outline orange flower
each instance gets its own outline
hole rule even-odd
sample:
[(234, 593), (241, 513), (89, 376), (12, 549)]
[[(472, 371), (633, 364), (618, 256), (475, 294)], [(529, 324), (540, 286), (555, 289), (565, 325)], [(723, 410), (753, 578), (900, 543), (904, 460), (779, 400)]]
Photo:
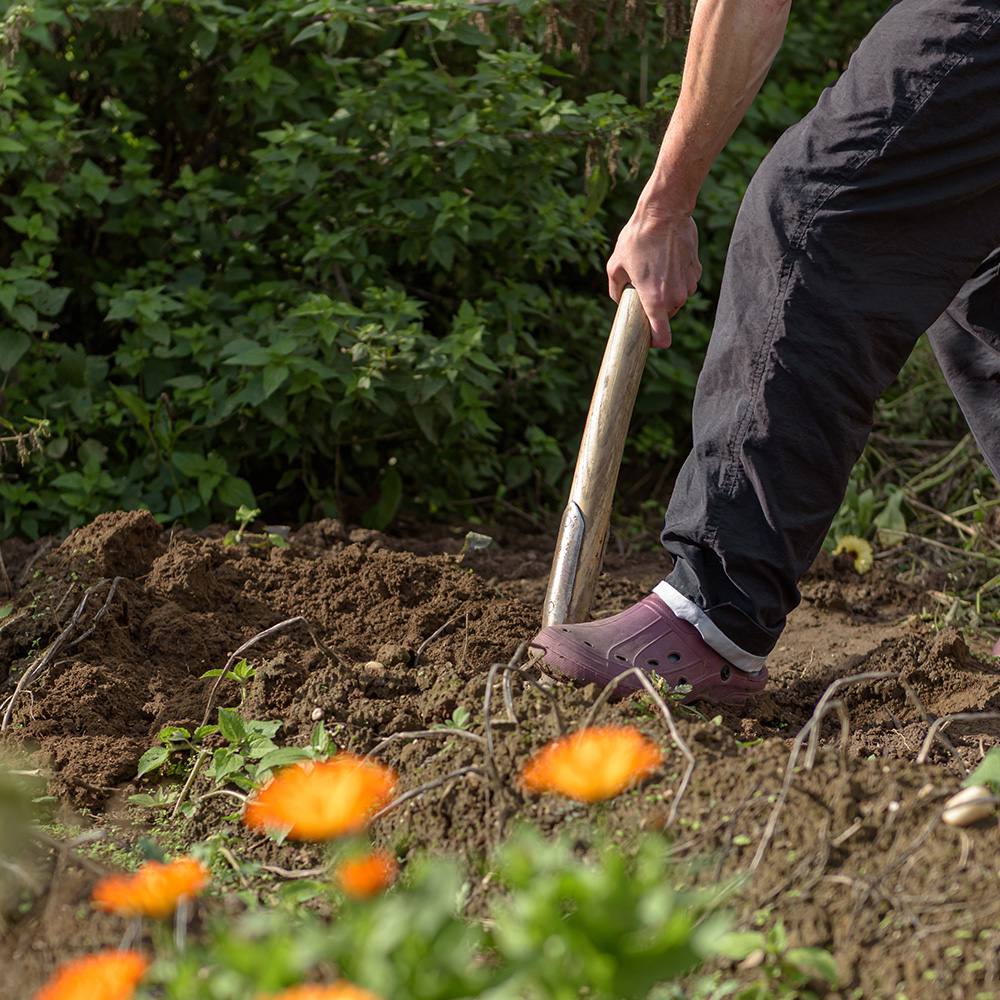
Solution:
[(34, 1000), (130, 1000), (149, 963), (143, 955), (133, 951), (104, 951), (73, 960), (62, 966), (35, 995)]
[(554, 792), (582, 802), (595, 802), (611, 798), (626, 790), (651, 773), (662, 763), (663, 755), (659, 746), (647, 738), (636, 727), (589, 727), (549, 743), (531, 758), (521, 770), (521, 782), (529, 792)]
[(323, 762), (297, 764), (283, 770), (257, 792), (248, 802), (243, 819), (244, 824), (255, 830), (286, 830), (289, 838), (297, 840), (321, 841), (361, 831), (367, 826), (369, 816), (389, 802), (396, 789), (396, 774), (378, 762), (343, 752)]
[(166, 864), (152, 861), (146, 863), (133, 875), (116, 874), (105, 877), (95, 885), (92, 895), (93, 904), (99, 909), (126, 917), (147, 916), (157, 919), (170, 918), (181, 900), (196, 895), (208, 882), (209, 872), (201, 862), (189, 857), (183, 857)]
[(384, 850), (374, 850), (365, 854), (345, 859), (335, 869), (334, 876), (341, 890), (352, 899), (362, 900), (374, 895), (390, 886), (396, 878), (398, 871), (398, 864), (393, 854)]
[(345, 980), (339, 980), (331, 985), (303, 985), (291, 987), (276, 994), (258, 996), (257, 1000), (382, 1000), (378, 996)]

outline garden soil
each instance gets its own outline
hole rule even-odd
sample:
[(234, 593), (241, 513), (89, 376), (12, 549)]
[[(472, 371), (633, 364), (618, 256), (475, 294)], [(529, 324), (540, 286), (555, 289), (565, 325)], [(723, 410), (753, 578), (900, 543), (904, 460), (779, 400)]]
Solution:
[[(521, 818), (575, 837), (582, 852), (600, 836), (618, 837), (626, 848), (639, 831), (663, 830), (675, 864), (663, 877), (679, 884), (720, 884), (736, 925), (768, 931), (782, 924), (791, 944), (830, 949), (842, 978), (838, 990), (815, 985), (818, 996), (967, 998), (1000, 996), (1000, 832), (995, 817), (961, 829), (940, 822), (942, 804), (1000, 737), (1000, 668), (989, 656), (991, 639), (947, 626), (933, 579), (906, 583), (876, 568), (861, 578), (848, 564), (822, 559), (803, 583), (803, 598), (771, 660), (767, 692), (738, 711), (673, 706), (676, 734), (648, 695), (597, 706), (597, 721), (633, 723), (665, 747), (665, 765), (650, 781), (599, 809), (522, 793), (515, 775), (529, 754), (550, 739), (585, 722), (600, 692), (545, 675), (522, 644), (537, 631), (553, 539), (498, 530), (490, 548), (462, 553), (463, 532), (435, 531), (407, 540), (322, 520), (290, 534), (286, 548), (249, 533), (233, 545), (224, 528), (167, 534), (144, 512), (102, 514), (57, 544), (3, 543), (2, 555), (16, 596), (0, 627), (0, 689), (6, 722), (0, 745), (10, 769), (39, 773), (48, 782), (50, 821), (6, 870), (0, 900), (0, 998), (26, 1000), (59, 962), (99, 945), (117, 945), (125, 924), (88, 908), (88, 892), (99, 873), (139, 862), (155, 843), (166, 849), (224, 833), (229, 870), (218, 877), (225, 890), (198, 905), (239, 910), (238, 889), (253, 861), (279, 881), (317, 864), (315, 852), (241, 831), (237, 802), (200, 776), (185, 795), (196, 808), (190, 818), (170, 824), (165, 810), (139, 807), (129, 797), (177, 792), (179, 778), (156, 770), (136, 780), (138, 760), (168, 724), (194, 730), (224, 705), (250, 719), (279, 721), (278, 742), (305, 746), (320, 720), (338, 747), (376, 755), (399, 771), (403, 791), (429, 786), (377, 821), (372, 834), (406, 860), (425, 852), (448, 852), (470, 866), (470, 918), (481, 912), (490, 891), (489, 856), (499, 839)], [(610, 553), (595, 609), (610, 614), (644, 596), (669, 568), (665, 554)], [(483, 736), (490, 669), (489, 720), (500, 789), (486, 781), (484, 744), (443, 725), (450, 721)], [(237, 683), (202, 676), (245, 656), (256, 669), (243, 703)], [(750, 984), (763, 972), (754, 959), (708, 967)], [(854, 678), (828, 694), (813, 752), (800, 735), (832, 683)], [(684, 743), (695, 762), (686, 788)]]

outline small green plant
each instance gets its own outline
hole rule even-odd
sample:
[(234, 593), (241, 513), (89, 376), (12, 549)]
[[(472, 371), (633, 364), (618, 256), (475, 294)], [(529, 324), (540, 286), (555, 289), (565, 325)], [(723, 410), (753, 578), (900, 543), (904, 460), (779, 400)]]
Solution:
[(214, 668), (202, 674), (201, 678), (223, 677), (223, 679), (236, 681), (240, 689), (240, 705), (245, 704), (249, 691), (249, 685), (256, 673), (255, 667), (249, 663), (247, 659), (243, 658), (227, 671), (223, 668)]
[[(779, 919), (766, 933), (757, 931), (727, 933), (716, 944), (718, 952), (732, 959), (741, 961), (741, 970), (754, 976), (754, 981), (748, 985), (736, 986), (731, 979), (721, 984), (716, 992), (697, 993), (698, 996), (715, 997), (730, 996), (737, 1000), (817, 1000), (826, 993), (826, 988), (836, 989), (841, 981), (834, 957), (825, 949), (817, 947), (789, 947), (788, 935)], [(818, 982), (826, 985), (819, 992), (812, 987)]]
[(206, 737), (218, 731), (218, 725), (206, 725), (196, 729), (192, 732), (181, 726), (168, 726), (160, 730), (156, 737), (160, 743), (144, 752), (140, 758), (136, 777), (141, 778), (146, 774), (165, 765), (167, 774), (176, 774), (184, 771), (184, 762), (190, 754), (199, 752)]
[(468, 708), (464, 706), (457, 706), (453, 711), (451, 717), (443, 723), (438, 723), (434, 724), (429, 728), (436, 729), (451, 729), (466, 730), (471, 720), (471, 714)]
[[(288, 546), (288, 542), (279, 534), (275, 532), (251, 533), (247, 532), (247, 528), (260, 516), (262, 510), (242, 504), (236, 511), (236, 519), (239, 526), (237, 530), (228, 532), (223, 539), (225, 545), (238, 545), (245, 541), (255, 547), (273, 546), (279, 548)], [(209, 673), (202, 676), (210, 676)]]

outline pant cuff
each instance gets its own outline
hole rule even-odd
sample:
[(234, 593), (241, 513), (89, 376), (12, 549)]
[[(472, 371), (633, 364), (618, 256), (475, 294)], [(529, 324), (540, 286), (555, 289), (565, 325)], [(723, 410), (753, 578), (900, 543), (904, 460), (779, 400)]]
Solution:
[(665, 602), (677, 617), (692, 624), (711, 648), (735, 667), (751, 674), (758, 673), (765, 665), (766, 657), (749, 653), (737, 645), (722, 632), (705, 611), (665, 581), (661, 581), (652, 592)]

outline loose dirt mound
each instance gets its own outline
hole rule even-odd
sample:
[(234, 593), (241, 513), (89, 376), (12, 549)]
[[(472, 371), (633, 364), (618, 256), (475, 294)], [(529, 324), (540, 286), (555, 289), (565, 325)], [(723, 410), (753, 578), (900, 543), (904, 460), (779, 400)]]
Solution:
[[(50, 789), (117, 847), (121, 864), (139, 856), (151, 831), (151, 812), (127, 804), (128, 796), (177, 786), (159, 770), (135, 781), (139, 759), (167, 724), (192, 730), (241, 698), (237, 684), (201, 676), (246, 655), (256, 670), (240, 712), (247, 719), (279, 721), (278, 743), (305, 746), (319, 718), (341, 748), (378, 752), (410, 786), (434, 784), (381, 821), (375, 834), (405, 858), (423, 850), (455, 852), (474, 865), (518, 815), (590, 839), (596, 824), (624, 839), (642, 827), (665, 827), (675, 842), (678, 881), (736, 880), (730, 904), (744, 926), (784, 924), (792, 943), (828, 947), (838, 959), (845, 997), (993, 996), (999, 980), (1000, 894), (996, 893), (998, 829), (992, 821), (959, 832), (938, 822), (941, 802), (998, 738), (1000, 673), (986, 656), (988, 641), (927, 623), (923, 588), (825, 563), (805, 582), (803, 600), (772, 659), (769, 690), (741, 712), (677, 711), (677, 724), (696, 761), (691, 784), (678, 801), (685, 760), (649, 699), (640, 696), (600, 710), (601, 721), (630, 720), (670, 748), (663, 774), (599, 814), (556, 799), (523, 799), (512, 777), (529, 752), (559, 733), (557, 713), (569, 729), (583, 722), (598, 693), (541, 675), (523, 652), (519, 662), (550, 694), (499, 670), (490, 693), (492, 752), (505, 787), (493, 788), (485, 778), (483, 744), (450, 729), (425, 737), (401, 736), (457, 721), (481, 737), (490, 667), (510, 661), (537, 628), (552, 540), (519, 538), (463, 557), (453, 536), (410, 543), (324, 521), (301, 528), (283, 549), (252, 536), (230, 545), (222, 530), (164, 536), (147, 513), (105, 514), (47, 551), (4, 543), (6, 567), (22, 590), (0, 628), (0, 689), (5, 700), (3, 744), (31, 752), (30, 766), (51, 772)], [(98, 867), (62, 852), (57, 872), (23, 895), (0, 945), (1, 997), (27, 997), (59, 961), (85, 944), (117, 943), (121, 924), (86, 912), (86, 893)], [(212, 785), (200, 778), (189, 793), (200, 808), (176, 836), (187, 839), (222, 830), (241, 859), (275, 860), (271, 842), (242, 834), (226, 798), (199, 799)], [(663, 554), (609, 557), (597, 611), (612, 612), (643, 596), (667, 569)], [(835, 693), (833, 710), (821, 721), (815, 762), (791, 743), (832, 682), (858, 676)], [(932, 720), (957, 713), (976, 713), (945, 727), (925, 746)], [(293, 862), (307, 867), (315, 859), (299, 848)], [(731, 973), (752, 982), (753, 967)]]

